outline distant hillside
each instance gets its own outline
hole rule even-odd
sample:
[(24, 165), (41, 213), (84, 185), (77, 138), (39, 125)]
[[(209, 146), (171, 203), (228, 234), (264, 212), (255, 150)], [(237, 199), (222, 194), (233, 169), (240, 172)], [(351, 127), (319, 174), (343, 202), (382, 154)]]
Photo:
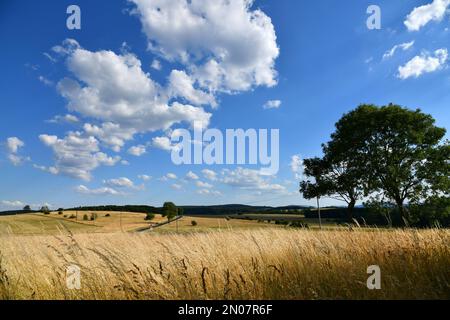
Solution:
[(0, 212), (0, 216), (4, 216), (15, 215), (22, 214), (35, 213), (38, 211), (26, 210), (15, 210), (11, 211), (6, 211)]
[[(294, 205), (278, 207), (264, 206), (255, 206), (236, 204), (227, 204), (225, 205), (199, 206), (180, 206), (183, 210), (185, 215), (230, 215), (250, 213), (265, 213), (270, 214), (284, 212), (282, 213), (291, 212), (297, 212), (301, 210), (311, 209), (313, 207), (303, 206), (294, 206)], [(162, 213), (162, 208), (144, 205), (128, 205), (124, 206), (108, 205), (101, 206), (91, 206), (71, 208), (65, 210), (92, 211), (118, 211), (129, 212), (152, 213)]]

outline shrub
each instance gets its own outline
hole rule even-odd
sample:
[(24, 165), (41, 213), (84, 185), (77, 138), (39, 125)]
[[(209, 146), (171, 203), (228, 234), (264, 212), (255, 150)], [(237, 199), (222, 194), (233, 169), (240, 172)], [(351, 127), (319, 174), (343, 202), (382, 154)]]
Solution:
[(106, 217), (111, 217), (111, 215), (109, 213), (104, 216)]
[(191, 225), (195, 227), (196, 226), (198, 225), (197, 221), (193, 220), (192, 222), (191, 220)]
[(90, 221), (91, 219), (91, 221), (95, 221), (98, 217), (97, 213), (91, 213)]
[(89, 219), (87, 214), (84, 214), (83, 219), (84, 221), (88, 221)]
[(145, 218), (146, 221), (149, 221), (154, 219), (155, 218), (155, 214), (151, 213), (147, 213), (147, 216)]
[(77, 218), (75, 214), (73, 214), (68, 218), (71, 219), (76, 219)]
[(63, 211), (59, 210), (61, 211), (58, 211), (58, 215), (63, 215)]

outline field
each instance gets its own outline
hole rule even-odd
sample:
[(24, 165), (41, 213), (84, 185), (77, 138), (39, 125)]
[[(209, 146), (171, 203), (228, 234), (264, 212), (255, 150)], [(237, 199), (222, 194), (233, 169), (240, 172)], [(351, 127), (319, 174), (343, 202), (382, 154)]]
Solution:
[[(81, 233), (103, 233), (132, 232), (149, 226), (150, 222), (145, 221), (146, 214), (140, 213), (114, 212), (108, 212), (96, 211), (97, 219), (93, 221), (83, 219), (85, 214), (89, 219), (94, 212), (74, 211), (65, 211), (63, 215), (59, 215), (55, 211), (48, 215), (40, 214), (27, 214), (8, 216), (0, 216), (0, 235), (4, 234), (25, 235), (58, 235), (70, 233), (76, 234)], [(184, 217), (182, 220), (153, 229), (152, 232), (159, 233), (168, 233), (177, 231), (181, 233), (200, 232), (216, 230), (242, 229), (243, 228), (248, 229), (270, 227), (273, 225), (253, 221), (245, 220), (227, 219), (223, 217), (206, 218), (200, 217)], [(156, 224), (168, 221), (160, 215), (155, 215), (155, 217), (151, 222), (151, 224)], [(191, 225), (194, 220), (196, 222), (196, 226)], [(76, 217), (71, 220), (71, 216)]]
[[(284, 228), (270, 228), (232, 229), (223, 227), (219, 230), (177, 234), (139, 233), (76, 233), (72, 235), (22, 235), (6, 234), (0, 235), (0, 299), (387, 299), (450, 299), (450, 230), (383, 230), (367, 231), (362, 229), (333, 231), (324, 231)], [(381, 266), (382, 290), (368, 290), (366, 286), (367, 268), (371, 265)], [(81, 269), (81, 290), (70, 290), (66, 284), (66, 267), (77, 264)], [(184, 221), (181, 229), (193, 228), (184, 224), (190, 221)]]

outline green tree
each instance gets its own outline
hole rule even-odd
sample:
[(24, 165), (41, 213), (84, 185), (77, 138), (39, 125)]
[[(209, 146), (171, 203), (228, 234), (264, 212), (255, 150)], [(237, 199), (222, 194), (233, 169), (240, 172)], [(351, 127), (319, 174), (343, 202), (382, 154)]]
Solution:
[(25, 207), (24, 205), (23, 211), (31, 211), (31, 209), (30, 205), (26, 205)]
[(42, 206), (40, 210), (40, 212), (41, 212), (45, 214), (50, 214), (50, 208), (49, 210), (48, 206)]
[(177, 215), (178, 213), (178, 209), (176, 205), (172, 202), (165, 202), (163, 206), (162, 215), (163, 217), (167, 217), (168, 221), (170, 221), (174, 219)]
[(401, 218), (405, 221), (409, 221), (409, 214), (405, 204), (419, 201), (425, 199), (433, 194), (443, 193), (448, 194), (449, 188), (449, 144), (441, 142), (447, 130), (435, 126), (435, 120), (429, 115), (423, 113), (419, 110), (412, 111), (397, 105), (391, 104), (387, 106), (378, 107), (374, 105), (362, 105), (344, 116), (336, 125), (336, 131), (332, 136), (332, 140), (329, 144), (329, 148), (333, 150), (346, 150), (351, 157), (351, 166), (365, 170), (364, 184), (365, 194), (378, 192), (396, 204)]

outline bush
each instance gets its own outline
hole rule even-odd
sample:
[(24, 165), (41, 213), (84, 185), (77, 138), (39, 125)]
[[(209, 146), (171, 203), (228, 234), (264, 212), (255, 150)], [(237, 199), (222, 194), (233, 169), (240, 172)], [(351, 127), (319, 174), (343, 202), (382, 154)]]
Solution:
[(111, 215), (109, 213), (104, 216), (106, 217), (111, 217)]
[(69, 216), (67, 215), (62, 216), (65, 218), (66, 218)]
[(68, 218), (71, 219), (75, 219), (78, 217), (74, 214), (73, 214)]
[(61, 211), (58, 211), (58, 215), (63, 215), (63, 211), (59, 210)]
[(154, 219), (155, 218), (155, 214), (151, 213), (147, 213), (147, 216), (145, 218), (146, 221), (150, 221)]
[(84, 214), (83, 219), (84, 221), (88, 221), (89, 219), (88, 215), (86, 214)]
[(192, 222), (191, 220), (191, 225), (195, 227), (196, 226), (199, 224), (194, 220)]
[(97, 213), (92, 213), (90, 219), (92, 221), (93, 221), (97, 220), (98, 216)]

